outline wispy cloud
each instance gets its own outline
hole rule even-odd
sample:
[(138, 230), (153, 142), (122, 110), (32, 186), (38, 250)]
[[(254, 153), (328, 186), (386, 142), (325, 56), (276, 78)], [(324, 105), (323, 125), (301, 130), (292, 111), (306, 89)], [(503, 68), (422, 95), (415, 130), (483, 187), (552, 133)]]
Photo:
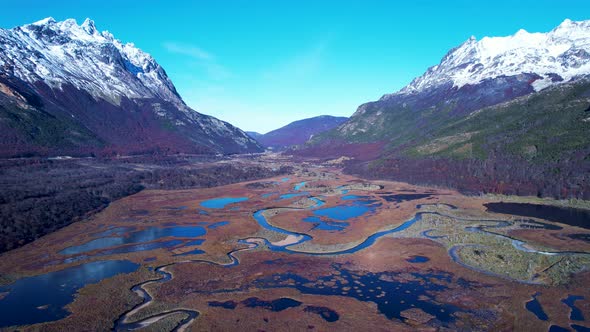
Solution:
[(172, 42), (165, 42), (163, 45), (166, 50), (172, 53), (174, 53), (189, 56), (197, 60), (213, 60), (213, 56), (208, 52), (196, 46), (182, 43)]
[(320, 69), (324, 59), (327, 47), (325, 42), (319, 42), (304, 50), (278, 63), (262, 73), (262, 78), (273, 80), (282, 80), (305, 79), (317, 73)]
[(188, 57), (190, 61), (191, 65), (202, 68), (209, 77), (214, 80), (221, 80), (226, 79), (232, 76), (231, 72), (224, 66), (218, 63), (215, 56), (213, 54), (194, 45), (183, 43), (169, 41), (164, 43), (163, 46), (168, 52)]

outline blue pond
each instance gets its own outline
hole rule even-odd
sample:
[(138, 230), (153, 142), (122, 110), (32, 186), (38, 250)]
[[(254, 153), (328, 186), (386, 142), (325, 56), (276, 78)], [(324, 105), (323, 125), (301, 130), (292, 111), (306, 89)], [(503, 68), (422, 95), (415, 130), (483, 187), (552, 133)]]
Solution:
[(21, 279), (10, 285), (0, 287), (0, 292), (10, 292), (0, 302), (0, 327), (6, 327), (16, 325), (32, 324), (62, 319), (70, 314), (64, 307), (72, 301), (77, 290), (91, 283), (95, 283), (118, 274), (134, 272), (138, 269), (139, 265), (125, 260), (118, 261), (100, 261), (84, 264), (59, 271)]
[(188, 242), (183, 245), (186, 246), (200, 245), (205, 242), (205, 239), (195, 239), (197, 240), (193, 240)]
[(237, 203), (248, 200), (248, 198), (246, 197), (225, 197), (223, 198), (217, 198), (204, 201), (200, 203), (200, 205), (206, 208), (216, 209), (220, 209), (225, 208), (226, 205), (230, 204)]
[(344, 195), (346, 196), (342, 196), (341, 199), (346, 201), (353, 200), (366, 199), (370, 197), (368, 196), (350, 195)]
[(290, 199), (291, 198), (295, 197), (304, 196), (310, 194), (307, 192), (302, 192), (298, 193), (292, 193), (280, 195), (278, 200)]
[(363, 215), (368, 212), (373, 210), (373, 208), (369, 206), (363, 205), (341, 205), (332, 207), (321, 209), (314, 211), (314, 215), (326, 217), (337, 220), (344, 221), (353, 218), (359, 217)]
[(260, 307), (264, 309), (277, 312), (285, 310), (289, 308), (301, 306), (302, 302), (289, 298), (280, 298), (273, 300), (263, 300), (256, 297), (252, 297), (247, 299), (241, 302), (247, 307), (254, 308)]
[[(128, 253), (153, 250), (161, 248), (170, 248), (178, 246), (184, 242), (181, 240), (170, 240), (168, 241), (156, 242), (148, 243), (144, 243), (127, 246), (110, 249), (101, 252), (96, 255), (101, 256), (117, 254)], [(80, 256), (74, 257), (76, 258)]]
[(575, 306), (575, 302), (578, 300), (583, 300), (584, 298), (583, 296), (569, 295), (566, 299), (562, 299), (562, 303), (566, 304), (571, 309), (570, 316), (570, 320), (580, 321), (584, 321), (584, 316), (582, 312), (579, 308)]
[(208, 229), (215, 229), (229, 224), (231, 222), (227, 221), (223, 221), (219, 222), (213, 223), (207, 226)]
[(273, 195), (275, 195), (279, 193), (280, 192), (269, 192), (271, 193), (266, 193), (261, 195), (262, 198), (267, 198)]
[(305, 186), (306, 182), (304, 181), (302, 182), (301, 182), (294, 186), (294, 190), (298, 191), (303, 187)]
[(535, 293), (532, 297), (532, 299), (526, 303), (525, 308), (526, 306), (526, 309), (533, 313), (539, 320), (543, 320), (544, 321), (548, 320), (548, 317), (544, 311), (540, 303), (537, 298), (538, 294), (540, 293)]
[(333, 322), (339, 320), (339, 314), (335, 311), (327, 307), (317, 306), (306, 306), (304, 310), (306, 312), (311, 312), (320, 315), (320, 317), (329, 322)]
[(341, 205), (317, 210), (313, 213), (317, 216), (327, 217), (333, 219), (343, 221), (361, 216), (368, 212), (373, 212), (380, 203), (374, 204), (378, 201), (367, 199), (371, 197), (367, 196), (347, 195), (340, 198), (343, 200), (348, 201), (352, 201), (352, 205)]
[(408, 262), (413, 263), (425, 263), (429, 261), (430, 260), (428, 257), (422, 256), (413, 256), (405, 260)]
[(195, 249), (193, 250), (179, 254), (172, 255), (175, 256), (179, 256), (196, 255), (203, 254), (206, 252), (200, 249)]
[(209, 306), (214, 307), (220, 307), (226, 309), (230, 309), (232, 310), (236, 308), (238, 304), (238, 303), (234, 301), (229, 300), (227, 301), (222, 302), (220, 301), (209, 301), (208, 304)]
[(93, 235), (93, 237), (104, 237), (116, 235), (122, 235), (134, 229), (134, 227), (115, 227), (117, 228), (112, 228), (102, 232)]
[(571, 327), (575, 330), (573, 331), (580, 332), (590, 332), (590, 328), (576, 324), (571, 324)]
[(343, 222), (327, 221), (322, 220), (318, 217), (311, 216), (313, 217), (309, 217), (302, 219), (302, 221), (316, 224), (316, 226), (312, 229), (320, 230), (335, 231), (339, 231), (344, 230), (347, 226), (351, 225), (347, 222)]
[[(177, 226), (164, 228), (156, 227), (150, 227), (143, 230), (130, 233), (127, 237), (107, 237), (95, 239), (78, 246), (74, 246), (66, 248), (60, 252), (60, 254), (67, 255), (71, 255), (78, 254), (100, 249), (104, 249), (122, 245), (144, 243), (149, 242), (166, 237), (173, 237), (190, 238), (200, 236), (206, 234), (205, 228), (198, 226)], [(155, 249), (155, 247), (150, 247), (150, 249), (140, 249), (143, 250), (148, 250)], [(149, 245), (159, 245), (157, 243)], [(141, 250), (132, 250), (136, 252)], [(122, 251), (126, 253), (131, 251)]]
[[(353, 271), (342, 268), (336, 268), (340, 273), (336, 280), (332, 274), (314, 279), (308, 279), (302, 276), (291, 273), (269, 275), (254, 281), (254, 286), (261, 288), (293, 288), (304, 294), (325, 295), (352, 297), (360, 301), (375, 303), (379, 311), (390, 319), (394, 318), (403, 319), (400, 312), (412, 308), (418, 308), (436, 317), (444, 325), (455, 320), (453, 314), (461, 309), (452, 305), (434, 301), (431, 297), (431, 293), (446, 290), (446, 284), (452, 282), (452, 275), (443, 273), (429, 274), (410, 273), (412, 279), (403, 278), (400, 273), (393, 272), (365, 273)], [(332, 283), (333, 286), (325, 287), (326, 283)], [(350, 289), (349, 285), (357, 285), (354, 289)]]

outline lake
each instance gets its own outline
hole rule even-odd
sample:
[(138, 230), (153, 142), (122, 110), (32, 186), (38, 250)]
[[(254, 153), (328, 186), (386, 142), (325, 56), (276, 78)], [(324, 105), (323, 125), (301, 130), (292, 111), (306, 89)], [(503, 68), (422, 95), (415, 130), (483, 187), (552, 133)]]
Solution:
[(139, 265), (125, 260), (112, 260), (110, 261), (100, 261), (88, 263), (58, 271), (31, 277), (22, 278), (7, 286), (0, 287), (0, 292), (10, 292), (0, 302), (0, 327), (6, 327), (15, 325), (32, 324), (62, 319), (70, 314), (64, 307), (74, 299), (74, 294), (81, 288), (88, 284), (95, 283), (118, 274), (134, 272), (138, 269)]

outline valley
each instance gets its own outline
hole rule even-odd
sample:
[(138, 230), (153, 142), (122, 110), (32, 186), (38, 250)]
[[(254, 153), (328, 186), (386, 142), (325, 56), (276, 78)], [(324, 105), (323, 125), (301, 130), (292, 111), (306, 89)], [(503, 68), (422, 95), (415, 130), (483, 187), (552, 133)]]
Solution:
[[(106, 0), (91, 11), (72, 2), (53, 1), (48, 7), (13, 2), (3, 7), (0, 29), (0, 331), (590, 331), (590, 22), (577, 7), (571, 21), (556, 4), (518, 6), (510, 1), (493, 16), (496, 4), (398, 3), (360, 4), (352, 10), (345, 6), (266, 3), (233, 5), (168, 1), (165, 6), (133, 6)], [(109, 30), (99, 31), (90, 17), (78, 24), (76, 18), (96, 15)], [(55, 12), (70, 18), (27, 19)], [(515, 25), (544, 32), (516, 31)], [(544, 9), (544, 15), (532, 14), (532, 7)], [(134, 41), (125, 43), (109, 31)]]
[[(263, 164), (292, 170), (289, 174), (208, 188), (163, 190), (147, 189), (118, 200), (96, 214), (2, 255), (0, 298), (1, 312), (15, 312), (0, 319), (1, 328), (25, 330), (145, 330), (311, 330), (344, 329), (405, 330), (424, 329), (483, 330), (549, 330), (551, 326), (589, 328), (589, 322), (572, 313), (590, 311), (590, 295), (587, 285), (590, 256), (589, 229), (568, 221), (545, 220), (524, 210), (510, 214), (490, 212), (485, 206), (499, 201), (495, 196), (466, 196), (454, 190), (418, 186), (400, 182), (365, 180), (346, 174), (332, 164), (311, 160), (302, 164), (283, 155), (263, 154), (255, 158), (235, 156), (233, 162)], [(577, 210), (566, 201), (537, 200), (569, 213)], [(530, 197), (510, 197), (511, 202), (531, 203)], [(46, 287), (43, 297), (33, 290)]]

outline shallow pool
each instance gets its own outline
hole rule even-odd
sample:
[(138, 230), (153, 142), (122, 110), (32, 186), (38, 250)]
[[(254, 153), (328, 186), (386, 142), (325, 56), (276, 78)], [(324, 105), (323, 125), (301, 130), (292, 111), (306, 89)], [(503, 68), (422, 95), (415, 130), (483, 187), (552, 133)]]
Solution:
[(297, 191), (298, 191), (307, 184), (306, 183), (304, 180), (303, 182), (301, 182), (294, 186), (294, 190)]
[(568, 295), (567, 299), (562, 299), (561, 302), (567, 305), (570, 309), (570, 320), (583, 321), (585, 320), (584, 316), (581, 310), (577, 307), (576, 308), (575, 302), (579, 300), (583, 300), (584, 298), (583, 296), (573, 295)]
[(242, 202), (248, 200), (248, 197), (225, 197), (221, 198), (217, 198), (204, 201), (200, 203), (200, 205), (206, 208), (215, 209), (220, 209), (225, 208), (226, 205), (231, 204)]
[[(304, 294), (344, 297), (352, 297), (359, 301), (375, 303), (378, 310), (389, 319), (396, 319), (403, 320), (401, 312), (413, 308), (418, 308), (435, 317), (444, 324), (455, 320), (454, 313), (460, 311), (458, 307), (436, 301), (432, 298), (432, 293), (447, 290), (446, 284), (452, 280), (450, 274), (440, 273), (408, 273), (406, 278), (402, 273), (392, 272), (383, 272), (375, 273), (354, 271), (338, 267), (339, 274), (337, 279), (332, 275), (323, 276), (309, 279), (303, 276), (292, 273), (275, 274), (263, 277), (253, 282), (255, 286), (262, 289), (285, 288), (293, 288)], [(324, 286), (329, 284), (333, 286)]]
[(302, 219), (303, 222), (313, 223), (317, 225), (312, 229), (316, 230), (337, 231), (345, 230), (344, 229), (351, 224), (347, 223), (349, 222), (343, 222), (327, 221), (321, 220), (321, 218), (313, 216), (309, 217), (307, 217)]
[(544, 311), (540, 303), (537, 298), (537, 296), (541, 294), (539, 293), (535, 293), (530, 301), (526, 302), (525, 306), (527, 310), (534, 314), (539, 320), (547, 321), (548, 320), (548, 316), (547, 315)]
[(229, 224), (231, 222), (227, 221), (223, 221), (219, 222), (213, 223), (207, 226), (208, 229), (215, 229)]
[(413, 256), (405, 260), (408, 262), (413, 263), (425, 263), (429, 261), (431, 259), (427, 258), (429, 257), (423, 256), (415, 255), (417, 256)]
[(32, 324), (62, 319), (70, 314), (64, 307), (72, 301), (76, 292), (87, 284), (94, 283), (121, 273), (128, 273), (136, 271), (140, 265), (124, 260), (116, 261), (100, 261), (84, 264), (66, 269), (37, 276), (20, 279), (11, 285), (0, 287), (0, 292), (10, 292), (0, 302), (0, 327), (6, 327), (16, 325)]
[(341, 221), (344, 221), (353, 218), (359, 217), (373, 210), (370, 206), (364, 205), (341, 205), (337, 206), (315, 210), (314, 213), (317, 216), (322, 216)]
[[(119, 246), (130, 244), (137, 244), (150, 242), (158, 239), (167, 237), (188, 238), (192, 238), (206, 234), (205, 228), (198, 226), (176, 226), (172, 227), (150, 227), (146, 229), (129, 233), (128, 236), (110, 237), (97, 238), (81, 245), (66, 248), (60, 252), (60, 254), (67, 255), (74, 255), (100, 249), (104, 249)], [(155, 247), (153, 249), (157, 248), (157, 242)], [(139, 250), (131, 250), (134, 251), (141, 251)]]
[(304, 192), (300, 192), (302, 193), (292, 193), (280, 195), (278, 200), (283, 200), (292, 198), (302, 196), (308, 195), (310, 193)]

